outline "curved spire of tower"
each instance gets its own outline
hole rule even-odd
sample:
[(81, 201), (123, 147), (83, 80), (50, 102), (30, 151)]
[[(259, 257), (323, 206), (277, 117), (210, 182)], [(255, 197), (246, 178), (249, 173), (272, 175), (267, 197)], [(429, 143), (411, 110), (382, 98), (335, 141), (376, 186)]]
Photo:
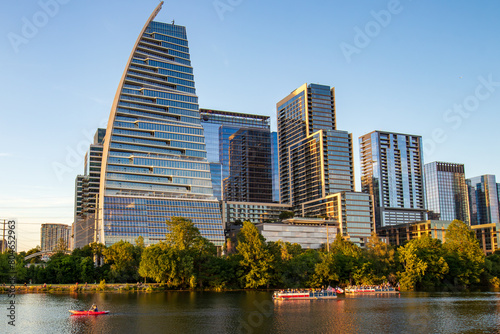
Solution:
[(146, 245), (163, 240), (168, 232), (165, 221), (175, 216), (190, 219), (205, 237), (217, 245), (222, 245), (224, 238), (219, 206), (213, 195), (209, 164), (206, 158), (206, 150), (203, 129), (200, 120), (198, 101), (196, 94), (185, 27), (153, 21), (163, 5), (163, 0), (155, 9), (147, 21), (135, 43), (120, 81), (112, 106), (104, 141), (99, 195), (98, 224), (100, 242), (110, 245), (120, 240), (133, 242), (139, 236), (143, 236)]

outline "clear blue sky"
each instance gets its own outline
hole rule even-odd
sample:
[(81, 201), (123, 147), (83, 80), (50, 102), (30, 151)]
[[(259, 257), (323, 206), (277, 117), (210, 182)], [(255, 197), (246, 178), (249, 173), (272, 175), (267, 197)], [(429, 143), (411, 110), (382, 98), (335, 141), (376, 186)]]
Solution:
[[(359, 166), (358, 137), (375, 129), (422, 135), (426, 141), (425, 162), (440, 161), (465, 163), (467, 177), (488, 174), (500, 175), (500, 156), (498, 152), (498, 126), (500, 119), (500, 4), (497, 0), (471, 1), (409, 1), (330, 1), (194, 0), (188, 1), (175, 0), (166, 2), (157, 20), (186, 26), (200, 107), (270, 115), (275, 129), (275, 103), (305, 82), (325, 84), (336, 87), (337, 127), (353, 133), (356, 177), (359, 191)], [(154, 0), (58, 1), (58, 9), (52, 5), (43, 10), (42, 4), (58, 0), (4, 1), (0, 4), (0, 130), (0, 218), (18, 218), (18, 250), (26, 250), (40, 244), (40, 223), (73, 223), (74, 177), (83, 173), (83, 151), (88, 145), (88, 134), (107, 121), (117, 86), (132, 47), (144, 23), (158, 2)], [(37, 24), (36, 30), (28, 29), (30, 24)]]

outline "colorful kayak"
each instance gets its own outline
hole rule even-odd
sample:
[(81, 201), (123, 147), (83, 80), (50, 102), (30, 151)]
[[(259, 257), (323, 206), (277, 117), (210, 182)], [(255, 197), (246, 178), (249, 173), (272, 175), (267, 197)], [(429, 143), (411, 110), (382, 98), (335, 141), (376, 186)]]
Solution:
[(108, 311), (97, 311), (99, 312), (92, 311), (74, 310), (69, 310), (70, 313), (72, 313), (72, 315), (98, 315), (107, 314), (110, 312)]

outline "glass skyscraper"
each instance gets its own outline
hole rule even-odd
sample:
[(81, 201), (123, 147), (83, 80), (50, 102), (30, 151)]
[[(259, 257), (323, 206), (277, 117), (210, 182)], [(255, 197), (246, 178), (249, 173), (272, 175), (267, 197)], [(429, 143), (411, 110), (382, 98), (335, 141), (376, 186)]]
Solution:
[(470, 222), (468, 191), (465, 179), (465, 173), (463, 164), (440, 162), (433, 162), (424, 165), (425, 188), (426, 192), (427, 208), (440, 216), (440, 220), (452, 220), (457, 219), (469, 224)]
[(271, 138), (269, 130), (253, 128), (242, 128), (229, 138), (230, 143), (229, 152), (229, 177), (224, 179), (224, 201), (272, 203), (272, 176), (271, 151)]
[(213, 196), (210, 167), (207, 157), (204, 132), (201, 122), (185, 27), (152, 21), (162, 7), (163, 1), (155, 10), (144, 26), (134, 46), (118, 88), (110, 115), (104, 143), (98, 216), (100, 241), (108, 246), (121, 240), (134, 242), (137, 237), (143, 236), (146, 246), (165, 239), (168, 230), (165, 221), (174, 216), (190, 219), (205, 237), (217, 246), (222, 246), (224, 239), (219, 203)]
[(279, 203), (280, 199), (280, 192), (279, 169), (278, 136), (277, 132), (271, 132), (271, 148), (272, 170), (272, 179), (273, 197), (273, 202)]
[[(219, 200), (223, 199), (226, 200), (225, 195), (228, 191), (224, 189), (224, 180), (230, 178), (230, 138), (243, 128), (247, 131), (254, 129), (264, 131), (270, 133), (270, 116), (257, 115), (218, 110), (202, 109), (200, 111), (202, 125), (205, 131), (207, 144), (207, 155), (210, 163), (218, 163), (221, 170), (220, 175), (212, 175), (212, 182), (214, 190), (214, 194)], [(270, 165), (260, 167), (270, 173)], [(267, 155), (271, 155), (271, 147)], [(233, 155), (233, 160), (236, 156), (237, 155)], [(216, 168), (214, 164), (213, 168)]]
[(423, 175), (423, 163), (422, 140), (421, 136), (402, 134), (379, 131), (375, 131), (360, 137), (361, 173), (362, 191), (373, 195), (374, 199), (376, 225), (381, 227), (398, 224), (426, 220), (425, 193)]
[(334, 89), (324, 85), (312, 84), (304, 84), (277, 103), (278, 138), (279, 156), (280, 202), (286, 204), (291, 204), (296, 212), (300, 212), (302, 203), (318, 199), (337, 192), (346, 191), (354, 191), (354, 178), (352, 148), (352, 136), (348, 132), (336, 130), (335, 105)]
[(99, 191), (103, 149), (103, 145), (106, 129), (99, 129), (96, 131), (93, 142), (90, 146), (85, 156), (84, 163), (84, 175), (78, 175), (75, 184), (75, 212), (71, 245), (75, 248), (81, 248), (95, 241), (96, 236), (95, 233), (95, 214), (97, 203), (97, 199)]
[(469, 190), (471, 225), (493, 224), (497, 224), (497, 231), (500, 231), (499, 193), (495, 175), (483, 175), (476, 177), (470, 178), (466, 180)]

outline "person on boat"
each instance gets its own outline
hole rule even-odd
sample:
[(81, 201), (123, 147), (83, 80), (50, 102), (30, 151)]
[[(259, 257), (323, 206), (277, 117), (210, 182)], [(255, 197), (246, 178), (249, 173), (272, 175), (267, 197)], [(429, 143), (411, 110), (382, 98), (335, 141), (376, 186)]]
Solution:
[(89, 311), (96, 312), (98, 312), (98, 309), (96, 305), (94, 304), (93, 304)]

